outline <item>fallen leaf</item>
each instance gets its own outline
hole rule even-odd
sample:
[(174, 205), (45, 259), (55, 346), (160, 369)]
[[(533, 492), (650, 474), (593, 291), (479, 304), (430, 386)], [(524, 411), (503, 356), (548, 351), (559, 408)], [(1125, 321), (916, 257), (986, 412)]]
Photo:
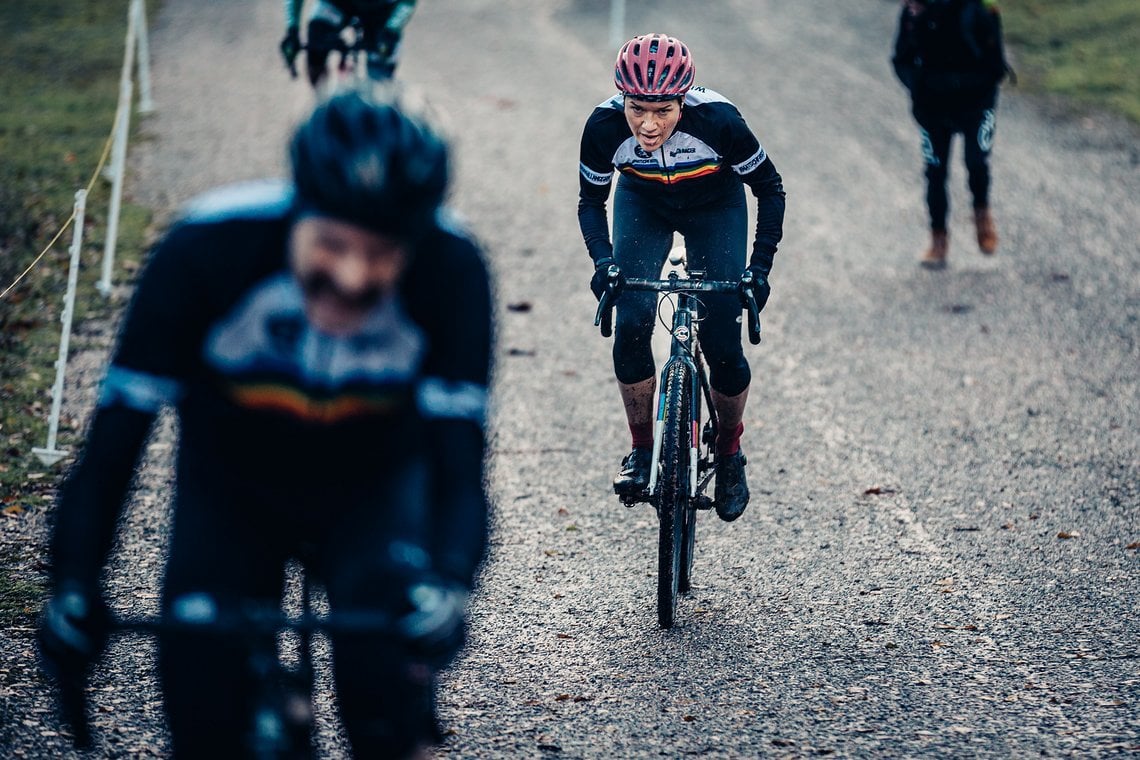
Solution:
[(569, 634), (560, 633), (556, 634), (558, 639), (569, 640), (573, 639), (573, 636)]
[(1140, 550), (1140, 542), (1134, 542), (1125, 546), (1126, 550)]
[(1080, 533), (1076, 531), (1062, 531), (1057, 534), (1057, 538), (1063, 540), (1076, 538), (1080, 536)]
[(686, 722), (691, 722), (695, 721), (695, 717), (691, 715), (687, 715), (683, 716), (682, 720)]
[(897, 490), (892, 488), (879, 486), (873, 486), (868, 488), (864, 491), (864, 495), (888, 495), (897, 493)]
[(15, 504), (3, 507), (2, 514), (8, 517), (17, 517), (25, 512), (25, 510), (22, 506)]

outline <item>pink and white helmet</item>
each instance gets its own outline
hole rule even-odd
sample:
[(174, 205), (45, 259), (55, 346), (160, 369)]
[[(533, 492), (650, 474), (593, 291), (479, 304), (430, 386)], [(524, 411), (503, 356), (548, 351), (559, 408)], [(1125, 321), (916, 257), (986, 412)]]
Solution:
[(658, 101), (681, 98), (693, 86), (695, 73), (692, 57), (687, 47), (677, 39), (663, 34), (647, 34), (630, 39), (620, 50), (615, 65), (615, 84), (620, 92), (641, 100)]

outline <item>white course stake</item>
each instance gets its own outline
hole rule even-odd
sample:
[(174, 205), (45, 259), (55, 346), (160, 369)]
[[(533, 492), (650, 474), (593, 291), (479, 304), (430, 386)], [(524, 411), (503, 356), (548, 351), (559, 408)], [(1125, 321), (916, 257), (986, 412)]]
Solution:
[(133, 14), (136, 26), (137, 52), (137, 75), (139, 86), (139, 103), (138, 110), (141, 115), (153, 113), (155, 108), (152, 96), (150, 73), (150, 58), (145, 0), (134, 0)]
[(56, 362), (56, 377), (52, 392), (52, 405), (50, 414), (47, 442), (44, 448), (33, 448), (33, 452), (44, 465), (51, 466), (68, 454), (67, 450), (57, 450), (56, 445), (64, 386), (71, 328), (73, 319), (82, 245), (86, 199), (86, 190), (78, 190), (75, 196), (75, 207), (68, 279), (64, 310), (61, 316), (62, 326), (58, 358)]
[(130, 129), (130, 117), (134, 91), (132, 73), (134, 67), (140, 17), (137, 0), (133, 0), (128, 13), (128, 27), (126, 36), (124, 57), (120, 80), (120, 91), (115, 123), (115, 131), (110, 165), (105, 174), (112, 182), (112, 187), (108, 217), (101, 278), (95, 286), (104, 297), (109, 297), (112, 290), (112, 279), (124, 179), (127, 145)]
[(625, 16), (625, 0), (611, 0), (610, 35), (610, 43), (612, 48), (617, 49), (626, 41), (624, 36)]

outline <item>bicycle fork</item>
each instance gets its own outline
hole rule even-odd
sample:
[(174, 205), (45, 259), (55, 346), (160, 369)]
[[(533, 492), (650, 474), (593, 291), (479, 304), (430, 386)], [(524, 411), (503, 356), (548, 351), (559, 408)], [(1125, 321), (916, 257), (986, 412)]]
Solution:
[[(699, 411), (702, 391), (696, 365), (692, 357), (691, 348), (693, 338), (690, 312), (682, 302), (674, 313), (671, 347), (671, 354), (660, 373), (657, 409), (654, 425), (653, 445), (648, 493), (651, 497), (656, 494), (660, 468), (659, 460), (663, 441), (668, 390), (666, 379), (670, 369), (675, 362), (682, 362), (688, 366), (690, 387), (690, 411), (689, 484), (688, 493), (690, 498), (695, 498), (698, 486)], [(685, 294), (681, 294), (682, 299), (688, 298)]]

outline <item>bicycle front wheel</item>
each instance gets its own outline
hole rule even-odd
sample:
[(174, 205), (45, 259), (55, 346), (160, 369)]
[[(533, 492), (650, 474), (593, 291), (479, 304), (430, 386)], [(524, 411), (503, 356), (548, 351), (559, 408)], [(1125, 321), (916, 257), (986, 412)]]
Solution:
[(678, 592), (682, 590), (682, 575), (686, 575), (684, 558), (689, 514), (689, 500), (688, 463), (691, 432), (690, 369), (682, 362), (674, 362), (667, 372), (665, 382), (665, 408), (658, 495), (659, 530), (658, 573), (658, 617), (661, 628), (671, 628), (674, 622)]

